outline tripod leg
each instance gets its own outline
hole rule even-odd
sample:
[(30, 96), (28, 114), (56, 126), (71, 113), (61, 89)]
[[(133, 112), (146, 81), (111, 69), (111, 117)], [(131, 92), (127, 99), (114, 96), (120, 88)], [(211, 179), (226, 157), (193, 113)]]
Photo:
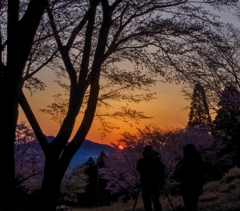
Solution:
[(136, 199), (134, 204), (133, 211), (135, 211), (135, 209), (139, 195), (141, 188), (141, 186), (140, 186), (138, 191)]
[(175, 211), (175, 209), (166, 191), (164, 187), (163, 186), (163, 190), (171, 206), (173, 210), (174, 211)]

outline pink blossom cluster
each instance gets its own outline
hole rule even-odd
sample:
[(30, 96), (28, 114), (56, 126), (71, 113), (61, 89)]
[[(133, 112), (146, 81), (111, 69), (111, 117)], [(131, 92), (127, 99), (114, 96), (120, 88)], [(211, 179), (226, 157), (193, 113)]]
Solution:
[(106, 166), (100, 170), (100, 176), (108, 181), (107, 185), (107, 189), (110, 190), (111, 194), (125, 192), (131, 193), (137, 190), (137, 184), (139, 184), (139, 175), (136, 169), (137, 160), (142, 156), (143, 147), (147, 144), (151, 144), (155, 151), (159, 152), (159, 157), (166, 167), (166, 177), (170, 177), (177, 163), (182, 157), (183, 147), (187, 144), (192, 143), (199, 149), (209, 148), (213, 143), (214, 139), (207, 131), (206, 129), (199, 127), (190, 127), (173, 129), (166, 131), (161, 129), (153, 125), (150, 125), (141, 130), (140, 128), (136, 134), (131, 134), (127, 132), (123, 133), (121, 138), (117, 144), (112, 145), (117, 149), (119, 145), (125, 146), (123, 150), (117, 150), (113, 152), (105, 159)]

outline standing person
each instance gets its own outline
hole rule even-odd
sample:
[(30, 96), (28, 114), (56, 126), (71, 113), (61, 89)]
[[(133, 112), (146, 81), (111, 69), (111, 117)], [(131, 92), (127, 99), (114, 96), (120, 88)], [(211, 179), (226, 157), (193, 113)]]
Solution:
[(156, 151), (154, 151), (151, 145), (144, 146), (143, 157), (138, 160), (136, 169), (140, 174), (140, 180), (142, 188), (142, 197), (145, 211), (152, 211), (152, 208), (151, 203), (153, 202), (154, 207), (154, 211), (161, 211), (162, 209), (159, 199), (160, 195), (160, 190), (164, 183), (165, 166), (160, 160)]
[(199, 197), (202, 193), (203, 186), (204, 180), (203, 165), (203, 161), (201, 156), (194, 145), (192, 144), (188, 144), (184, 147), (183, 152), (183, 159), (179, 161), (177, 165), (176, 166), (174, 173), (174, 179), (178, 182), (180, 182), (180, 186), (186, 211), (197, 211), (197, 206)]

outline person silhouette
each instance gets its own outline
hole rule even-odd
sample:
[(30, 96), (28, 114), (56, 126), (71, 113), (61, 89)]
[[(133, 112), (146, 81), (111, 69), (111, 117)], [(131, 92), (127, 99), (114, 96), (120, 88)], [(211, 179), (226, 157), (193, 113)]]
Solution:
[(194, 145), (192, 144), (188, 144), (184, 147), (183, 152), (183, 157), (177, 164), (175, 168), (173, 178), (178, 182), (180, 182), (180, 187), (183, 200), (186, 211), (198, 211), (197, 206), (199, 198), (199, 197), (202, 193), (202, 192), (204, 181), (203, 161), (201, 156)]
[(153, 202), (154, 207), (154, 211), (161, 211), (162, 209), (159, 199), (160, 195), (160, 190), (164, 184), (165, 166), (160, 160), (159, 156), (158, 158), (159, 153), (153, 150), (152, 145), (148, 145), (144, 147), (143, 154), (142, 152), (143, 157), (138, 160), (136, 169), (140, 174), (140, 181), (142, 189), (142, 197), (145, 211), (152, 211), (151, 201), (152, 202)]

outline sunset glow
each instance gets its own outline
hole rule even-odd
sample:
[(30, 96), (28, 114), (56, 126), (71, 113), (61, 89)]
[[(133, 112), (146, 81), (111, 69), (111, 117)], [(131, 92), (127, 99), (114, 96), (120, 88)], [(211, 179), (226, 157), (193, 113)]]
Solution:
[[(154, 124), (159, 127), (163, 129), (169, 129), (175, 127), (183, 127), (187, 124), (188, 116), (188, 110), (182, 109), (189, 105), (190, 102), (185, 99), (181, 92), (181, 87), (174, 84), (169, 84), (159, 83), (152, 90), (157, 93), (156, 99), (149, 102), (145, 102), (133, 105), (131, 106), (137, 110), (141, 110), (146, 115), (153, 118), (143, 120), (136, 124), (135, 123), (131, 126), (125, 122), (119, 121), (121, 120), (107, 119), (118, 126), (118, 129), (113, 130), (111, 133), (107, 133), (105, 137), (101, 137), (101, 132), (99, 129), (101, 126), (101, 124), (96, 117), (94, 120), (92, 125), (87, 135), (86, 139), (95, 142), (103, 144), (107, 144), (111, 145), (112, 141), (114, 143), (121, 138), (121, 133), (126, 132), (132, 133), (136, 133), (138, 128), (142, 129), (147, 125)], [(48, 83), (49, 87), (50, 91), (46, 91), (38, 92), (32, 96), (27, 90), (25, 93), (40, 125), (45, 135), (49, 135), (56, 136), (60, 126), (58, 122), (52, 120), (50, 115), (39, 112), (39, 109), (46, 108), (49, 104), (53, 102), (52, 96), (57, 93), (61, 91), (58, 87), (53, 87), (56, 89), (50, 89), (55, 84)], [(25, 121), (28, 126), (29, 124), (25, 116), (20, 107), (19, 108), (19, 117), (18, 122)], [(72, 138), (77, 130), (77, 128), (80, 124), (81, 119), (77, 118), (76, 125), (73, 131)], [(115, 105), (116, 107), (120, 107), (123, 105), (121, 103)]]
[[(121, 133), (128, 132), (133, 134), (136, 133), (138, 128), (142, 129), (147, 125), (153, 124), (164, 129), (168, 129), (176, 127), (183, 127), (187, 124), (189, 111), (183, 108), (188, 106), (190, 102), (186, 100), (181, 92), (182, 86), (180, 85), (159, 82), (154, 86), (152, 88), (152, 92), (156, 92), (156, 99), (150, 101), (133, 104), (129, 104), (129, 107), (143, 112), (147, 116), (152, 117), (149, 119), (145, 119), (136, 123), (132, 122), (131, 126), (127, 123), (117, 119), (105, 119), (119, 127), (108, 134), (104, 137), (101, 136), (101, 131), (99, 129), (101, 125), (97, 118), (95, 118), (87, 135), (86, 139), (97, 143), (106, 144), (116, 143), (121, 137)], [(32, 95), (29, 91), (25, 90), (24, 91), (27, 98), (44, 134), (47, 136), (51, 135), (56, 136), (60, 127), (59, 123), (52, 120), (50, 115), (39, 112), (39, 109), (47, 108), (47, 106), (53, 102), (53, 95), (64, 92), (56, 83), (53, 83), (54, 79), (54, 75), (51, 71), (43, 70), (39, 78), (46, 83), (46, 91), (38, 91)], [(28, 126), (29, 124), (20, 106), (19, 109), (19, 117), (18, 122), (24, 121)], [(73, 137), (78, 127), (81, 123), (81, 118), (77, 118), (75, 126), (71, 137)], [(124, 102), (114, 102), (114, 107), (118, 108), (124, 106)]]
[(119, 150), (123, 150), (125, 148), (121, 145), (119, 145), (118, 148)]

